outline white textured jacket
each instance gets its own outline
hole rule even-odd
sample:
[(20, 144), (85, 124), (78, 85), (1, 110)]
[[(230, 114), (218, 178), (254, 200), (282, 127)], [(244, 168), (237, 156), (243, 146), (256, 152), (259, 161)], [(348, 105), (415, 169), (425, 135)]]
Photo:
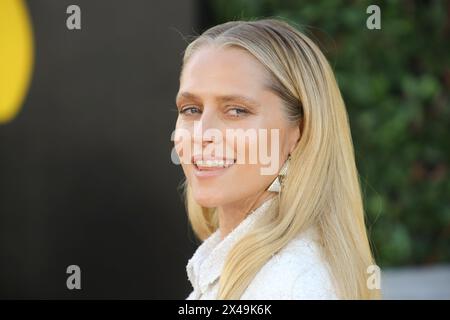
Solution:
[[(320, 246), (317, 240), (317, 232), (313, 227), (292, 240), (281, 250), (266, 262), (241, 296), (243, 300), (253, 299), (257, 300), (302, 299), (337, 299), (336, 291), (333, 286), (328, 266), (321, 256)], [(258, 218), (265, 214), (272, 198), (265, 202), (251, 214), (244, 219), (239, 225), (222, 240), (220, 238), (220, 231), (218, 230), (209, 237), (199, 246), (186, 267), (188, 278), (192, 285), (193, 290), (187, 298), (188, 300), (207, 299), (216, 299), (218, 291), (218, 281), (228, 252), (239, 239), (251, 230)]]

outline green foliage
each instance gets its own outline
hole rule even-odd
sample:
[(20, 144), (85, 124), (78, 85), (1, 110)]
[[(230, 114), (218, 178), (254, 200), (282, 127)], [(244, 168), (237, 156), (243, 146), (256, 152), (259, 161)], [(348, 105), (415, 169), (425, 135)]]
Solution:
[(210, 3), (214, 24), (232, 20), (271, 17), (281, 17), (296, 24), (304, 32), (318, 42), (333, 67), (349, 113), (370, 235), (378, 263), (382, 266), (410, 264), (424, 264), (450, 261), (450, 189), (449, 168), (450, 146), (450, 99), (449, 95), (450, 79), (450, 3), (445, 1), (386, 1), (379, 4), (381, 11), (381, 30), (370, 30), (366, 28), (366, 8), (371, 4), (378, 4), (368, 1), (337, 1), (215, 0)]

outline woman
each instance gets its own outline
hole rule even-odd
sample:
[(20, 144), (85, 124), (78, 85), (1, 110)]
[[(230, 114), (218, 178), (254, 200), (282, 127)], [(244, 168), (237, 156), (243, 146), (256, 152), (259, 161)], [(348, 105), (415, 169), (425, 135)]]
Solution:
[[(176, 100), (179, 113), (176, 125), (175, 145), (186, 177), (185, 192), (188, 215), (194, 231), (203, 242), (188, 263), (186, 271), (194, 289), (187, 299), (364, 299), (378, 297), (378, 292), (367, 287), (367, 269), (373, 262), (365, 227), (362, 201), (347, 114), (332, 71), (325, 57), (311, 40), (284, 21), (272, 18), (254, 21), (232, 21), (210, 28), (188, 45), (184, 55), (179, 90)], [(270, 161), (261, 154), (262, 148), (270, 152)]]

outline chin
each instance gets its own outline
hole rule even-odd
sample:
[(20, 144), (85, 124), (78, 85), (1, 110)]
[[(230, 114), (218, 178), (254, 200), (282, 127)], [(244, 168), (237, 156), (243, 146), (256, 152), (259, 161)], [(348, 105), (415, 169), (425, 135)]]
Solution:
[(197, 192), (193, 191), (193, 197), (197, 204), (198, 204), (203, 207), (209, 208), (213, 208), (221, 205), (224, 203), (223, 194), (219, 193), (211, 192)]

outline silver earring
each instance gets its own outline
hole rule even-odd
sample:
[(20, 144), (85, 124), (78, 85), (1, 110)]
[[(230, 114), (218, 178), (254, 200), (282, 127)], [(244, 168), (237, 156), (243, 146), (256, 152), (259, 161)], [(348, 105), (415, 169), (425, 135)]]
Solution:
[(281, 168), (278, 174), (278, 175), (272, 183), (267, 190), (271, 192), (275, 192), (277, 193), (281, 192), (282, 184), (283, 186), (283, 181), (286, 175), (287, 175), (287, 171), (289, 166), (290, 158), (290, 154), (287, 159)]

